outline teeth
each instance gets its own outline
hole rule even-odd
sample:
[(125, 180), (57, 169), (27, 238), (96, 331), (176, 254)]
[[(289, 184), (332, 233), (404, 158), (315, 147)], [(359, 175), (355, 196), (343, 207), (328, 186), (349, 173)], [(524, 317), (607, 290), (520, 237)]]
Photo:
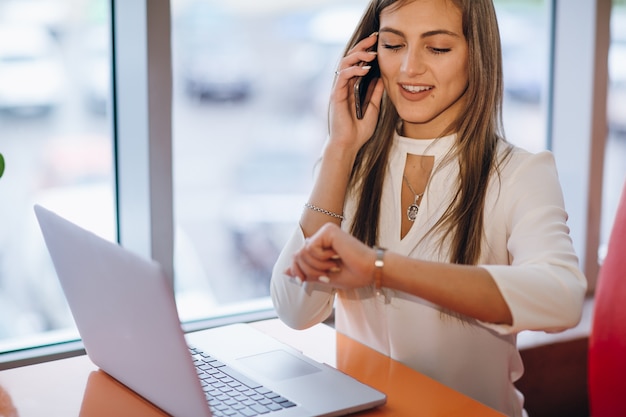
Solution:
[(414, 93), (430, 90), (434, 87), (430, 86), (421, 86), (407, 85), (403, 85), (402, 88), (409, 92)]

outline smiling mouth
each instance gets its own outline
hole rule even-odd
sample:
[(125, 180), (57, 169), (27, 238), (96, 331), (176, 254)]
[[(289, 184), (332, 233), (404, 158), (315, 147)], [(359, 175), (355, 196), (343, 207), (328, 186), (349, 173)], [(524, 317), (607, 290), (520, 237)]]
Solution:
[(435, 87), (431, 86), (425, 86), (405, 85), (401, 85), (402, 88), (406, 91), (412, 93), (417, 93), (431, 90)]

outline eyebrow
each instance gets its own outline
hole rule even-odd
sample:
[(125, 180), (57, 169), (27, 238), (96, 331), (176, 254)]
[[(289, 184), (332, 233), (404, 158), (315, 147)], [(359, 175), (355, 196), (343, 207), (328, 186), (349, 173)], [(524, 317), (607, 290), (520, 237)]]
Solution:
[[(438, 35), (446, 35), (458, 38), (461, 38), (457, 33), (443, 29), (438, 29), (425, 32), (420, 35), (422, 39)], [(402, 31), (392, 28), (384, 27), (379, 30), (379, 32), (387, 32), (395, 34), (399, 36), (406, 37)]]

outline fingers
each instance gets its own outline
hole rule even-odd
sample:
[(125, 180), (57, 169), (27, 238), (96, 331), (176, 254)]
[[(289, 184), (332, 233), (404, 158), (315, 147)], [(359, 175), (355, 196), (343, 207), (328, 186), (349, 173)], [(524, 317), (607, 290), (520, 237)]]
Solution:
[(363, 61), (370, 62), (376, 55), (375, 48), (374, 48), (378, 40), (378, 32), (374, 32), (366, 38), (365, 38), (360, 41), (349, 51), (347, 55), (348, 57), (353, 56), (357, 57)]
[(304, 241), (302, 248), (293, 255), (291, 266), (285, 270), (285, 274), (293, 278), (294, 282), (301, 284), (305, 282), (313, 282), (335, 289), (352, 289), (371, 285), (371, 267), (372, 263), (369, 258), (373, 252), (371, 248), (333, 223), (328, 223), (323, 226), (312, 236)]
[(332, 249), (324, 248), (319, 240), (312, 241), (311, 239), (306, 239), (303, 248), (294, 254), (292, 264), (284, 273), (294, 278), (295, 281), (300, 284), (305, 281), (318, 281), (326, 284), (330, 284), (330, 276), (341, 271), (340, 266), (340, 260), (338, 256)]
[(341, 62), (339, 67), (335, 73), (339, 77), (345, 79), (349, 79), (356, 76), (362, 76), (366, 74), (371, 67), (371, 63), (377, 58), (377, 52), (373, 51), (367, 51), (365, 52), (359, 52), (346, 56)]
[(377, 56), (377, 52), (370, 50), (377, 42), (378, 35), (377, 31), (355, 45), (355, 47), (351, 49), (341, 61), (335, 73), (337, 77), (347, 81), (353, 77), (366, 75), (370, 67), (368, 64), (372, 62)]
[(326, 276), (340, 271), (337, 261), (330, 258), (332, 256), (332, 252), (327, 250), (322, 253), (315, 248), (308, 248), (299, 252), (295, 257), (295, 261), (303, 273), (304, 273), (307, 280), (312, 279), (318, 279), (319, 276)]
[(284, 274), (292, 278), (297, 284), (302, 285), (303, 282), (320, 282), (324, 284), (330, 284), (332, 280), (333, 275), (341, 272), (341, 269), (335, 265), (327, 269), (319, 269), (313, 268), (306, 264), (295, 261), (288, 269), (284, 271)]
[[(357, 119), (362, 119), (361, 114), (357, 114), (355, 91), (355, 84), (359, 78), (368, 74), (376, 66), (377, 52), (372, 50), (378, 39), (378, 32), (373, 34), (357, 43), (346, 55), (341, 61), (337, 71), (330, 99), (330, 111), (331, 133), (335, 138), (348, 138), (349, 144), (355, 146), (362, 146), (363, 142), (370, 137), (377, 120), (377, 116), (383, 93), (382, 88), (369, 100), (365, 114), (365, 123)], [(368, 105), (373, 102), (373, 106)]]

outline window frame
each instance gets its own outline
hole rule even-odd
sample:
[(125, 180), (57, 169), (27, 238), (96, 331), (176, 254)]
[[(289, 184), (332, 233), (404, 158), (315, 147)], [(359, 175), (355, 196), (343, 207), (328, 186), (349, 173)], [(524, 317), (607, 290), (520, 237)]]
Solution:
[(170, 1), (139, 1), (111, 0), (113, 77), (112, 82), (114, 160), (116, 168), (118, 232), (119, 243), (126, 248), (159, 262), (173, 285), (174, 275), (173, 257), (174, 249), (174, 232), (172, 164), (172, 65), (170, 11)]
[[(143, 1), (110, 0), (112, 43), (112, 113), (119, 243), (129, 249), (159, 262), (173, 283), (175, 278), (174, 263), (174, 239), (172, 131), (172, 81), (170, 1)], [(561, 177), (579, 186), (575, 189), (564, 190), (566, 206), (569, 212), (573, 240), (592, 289), (596, 280), (602, 200), (604, 154), (607, 134), (606, 120), (607, 72), (611, 0), (548, 0), (553, 14), (552, 61), (548, 107), (548, 142), (553, 150)], [(84, 354), (83, 342), (74, 340), (46, 346), (41, 346), (0, 354), (0, 370)], [(276, 316), (272, 310), (208, 319), (204, 321), (182, 324), (187, 332), (239, 321), (252, 321)], [(586, 28), (576, 24), (579, 15), (592, 16), (593, 24)], [(581, 88), (568, 90), (569, 85), (582, 86), (585, 100), (581, 100)]]
[[(608, 133), (607, 115), (608, 67), (608, 53), (610, 42), (610, 23), (612, 0), (570, 0), (566, 1), (552, 0), (552, 61), (548, 120), (550, 147), (554, 154), (562, 184), (573, 184), (564, 190), (565, 205), (569, 215), (569, 224), (574, 245), (589, 285), (588, 292), (593, 293), (599, 268), (598, 257), (602, 204), (604, 158)], [(590, 25), (581, 25), (579, 16), (590, 16)]]

